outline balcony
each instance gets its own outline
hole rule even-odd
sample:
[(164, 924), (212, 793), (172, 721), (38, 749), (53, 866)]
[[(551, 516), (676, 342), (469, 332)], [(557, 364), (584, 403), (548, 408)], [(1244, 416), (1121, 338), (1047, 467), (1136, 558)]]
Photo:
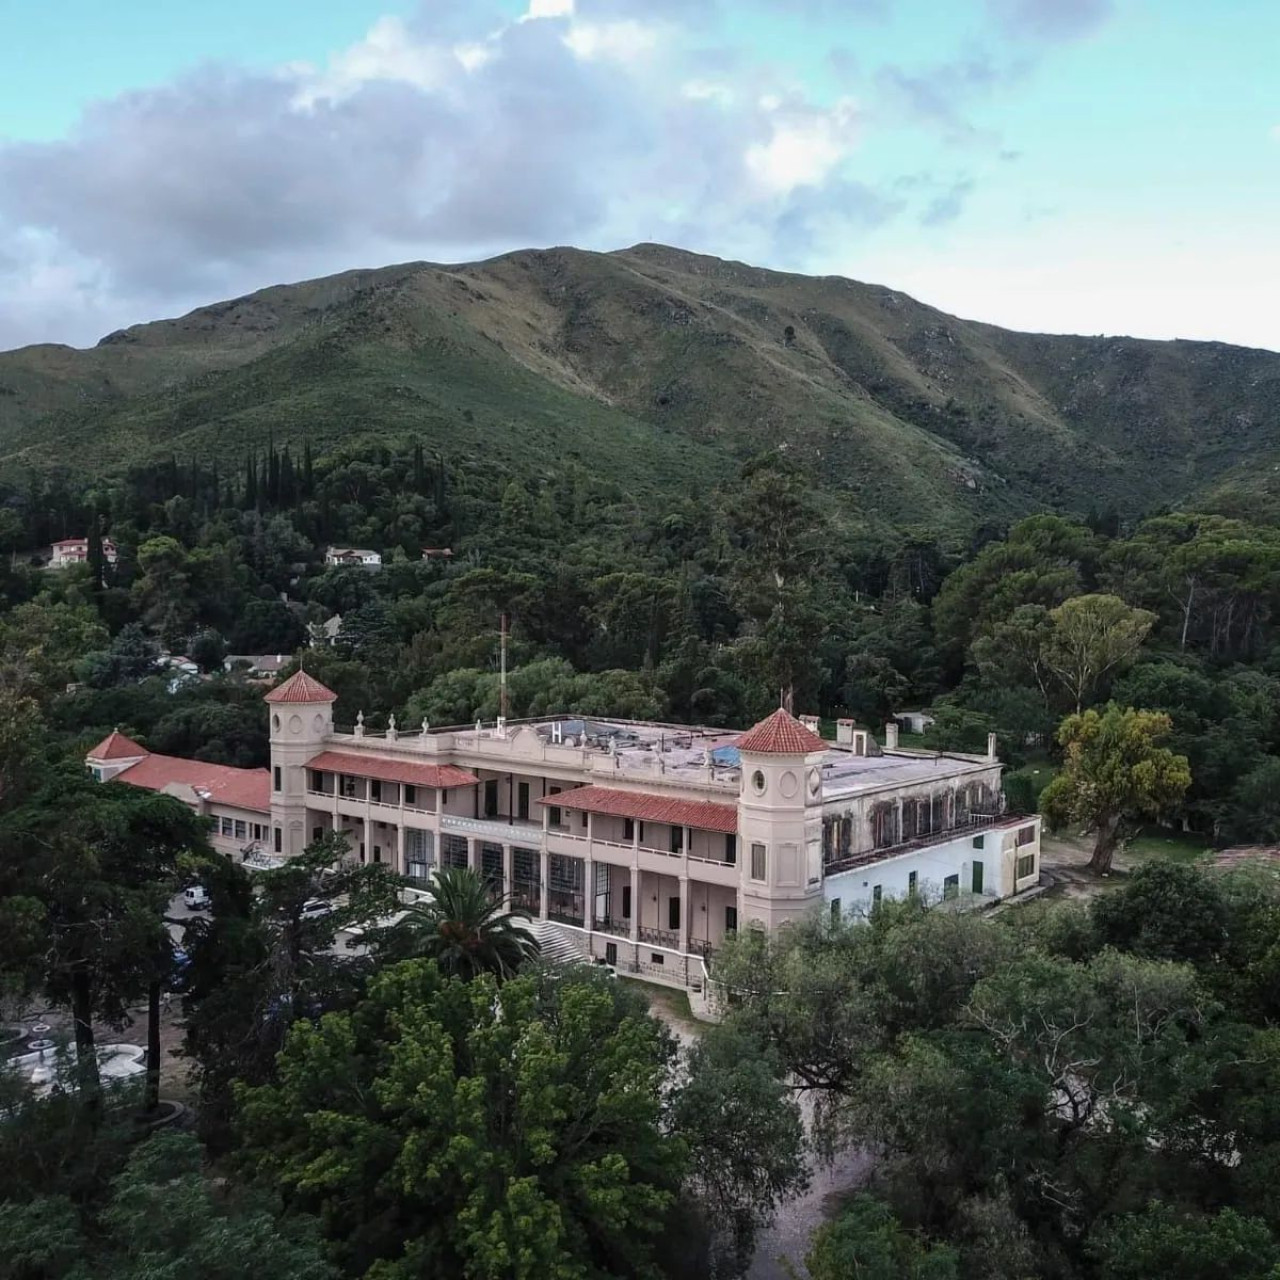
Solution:
[(631, 921), (624, 919), (614, 919), (605, 917), (595, 921), (595, 930), (625, 939), (630, 939)]
[(681, 938), (678, 932), (641, 926), (638, 935), (640, 941), (650, 945), (672, 950), (679, 950), (681, 945)]
[(1026, 815), (1010, 812), (998, 815), (972, 815), (963, 823), (938, 831), (880, 848), (861, 851), (838, 859), (824, 860), (823, 873), (828, 876), (913, 852), (957, 840), (965, 839), (992, 829), (1023, 824), (1031, 820)]
[(440, 821), (441, 830), (448, 833), (480, 837), (496, 843), (518, 844), (527, 847), (540, 848), (543, 834), (542, 824), (519, 819), (502, 817), (488, 818), (474, 818), (442, 813)]

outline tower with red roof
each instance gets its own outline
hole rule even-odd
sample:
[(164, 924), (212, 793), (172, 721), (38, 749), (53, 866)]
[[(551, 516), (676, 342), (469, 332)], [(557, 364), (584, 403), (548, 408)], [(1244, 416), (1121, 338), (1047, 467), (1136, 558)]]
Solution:
[(271, 852), (288, 856), (300, 854), (310, 842), (306, 827), (307, 764), (323, 748), (333, 729), (333, 705), (338, 695), (304, 671), (300, 670), (265, 695), (269, 713), (269, 734), (272, 768), (271, 811), (272, 815)]

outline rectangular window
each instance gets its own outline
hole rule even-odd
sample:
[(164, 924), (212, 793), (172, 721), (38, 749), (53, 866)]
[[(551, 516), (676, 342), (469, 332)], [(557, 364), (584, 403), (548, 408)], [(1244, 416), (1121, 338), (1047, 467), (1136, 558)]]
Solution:
[(617, 966), (617, 944), (610, 942), (605, 944), (605, 961), (606, 965), (613, 966)]
[(664, 965), (664, 956), (660, 953), (651, 953), (651, 963), (655, 965)]
[(581, 826), (585, 831), (588, 827), (589, 821), (589, 816), (587, 812), (583, 811), (581, 814)]
[(282, 852), (282, 832), (281, 828), (277, 827), (273, 829), (274, 850), (277, 854)]
[(643, 844), (645, 839), (645, 826), (643, 821), (638, 822), (638, 838), (640, 843)]
[(234, 835), (236, 840), (247, 840), (247, 823), (243, 820), (236, 820), (234, 824)]
[(381, 862), (381, 850), (380, 846), (375, 845), (373, 849), (373, 860), (376, 864)]
[(751, 858), (750, 875), (752, 880), (763, 881), (767, 880), (766, 847), (763, 843), (751, 843)]
[(738, 921), (738, 914), (736, 906), (726, 906), (725, 911), (725, 930), (726, 934), (736, 933)]
[(274, 791), (279, 792), (282, 790), (282, 771), (281, 766), (273, 766), (273, 785)]
[(972, 865), (972, 892), (976, 894), (982, 894), (984, 887), (984, 864), (979, 861), (975, 861)]
[(872, 899), (873, 905), (877, 905), (881, 903), (883, 894), (882, 885), (878, 884), (873, 886)]
[(913, 870), (908, 874), (908, 895), (913, 896), (917, 893), (918, 881), (918, 872)]
[(978, 835), (973, 837), (972, 842), (972, 847), (976, 849), (983, 849), (985, 842), (985, 835)]
[(635, 837), (635, 821), (631, 818), (623, 818), (623, 839), (628, 842), (633, 841)]
[(521, 820), (528, 821), (530, 814), (530, 790), (528, 782), (519, 782), (518, 787), (518, 804), (517, 817)]
[(1016, 843), (1018, 848), (1035, 842), (1036, 829), (1034, 825), (1030, 825), (1019, 829), (1017, 833)]
[(668, 922), (668, 928), (672, 931), (679, 931), (681, 923), (681, 901), (679, 897), (673, 897), (669, 899)]
[(725, 841), (725, 860), (728, 865), (736, 865), (736, 834), (726, 834)]
[(1018, 880), (1024, 879), (1036, 873), (1036, 859), (1034, 853), (1018, 857), (1016, 861), (1015, 875)]
[(944, 899), (953, 899), (958, 897), (959, 893), (959, 875), (955, 874), (945, 878), (943, 885), (943, 893)]
[(562, 826), (562, 812), (559, 807), (551, 806), (549, 809), (549, 825), (553, 828), (558, 828)]
[(371, 801), (376, 802), (380, 802), (382, 798), (382, 785), (380, 780), (373, 779), (369, 784)]
[(417, 801), (415, 784), (404, 784), (404, 804), (416, 807)]
[(632, 912), (631, 888), (628, 884), (622, 887), (622, 918), (630, 920)]
[(323, 780), (324, 776), (322, 772), (317, 770), (309, 770), (310, 784), (310, 790), (317, 792), (323, 791)]
[(225, 816), (220, 819), (220, 835), (230, 838), (233, 834), (233, 820)]
[(671, 853), (681, 853), (683, 850), (684, 838), (684, 828), (673, 824), (670, 828), (669, 848)]

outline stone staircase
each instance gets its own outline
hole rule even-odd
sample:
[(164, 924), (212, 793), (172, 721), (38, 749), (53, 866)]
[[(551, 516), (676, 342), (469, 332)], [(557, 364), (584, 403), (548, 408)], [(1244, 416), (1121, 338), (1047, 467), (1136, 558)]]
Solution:
[(540, 945), (542, 958), (556, 964), (590, 963), (591, 959), (586, 938), (574, 930), (562, 927), (556, 923), (548, 920), (530, 919), (520, 923), (533, 935)]

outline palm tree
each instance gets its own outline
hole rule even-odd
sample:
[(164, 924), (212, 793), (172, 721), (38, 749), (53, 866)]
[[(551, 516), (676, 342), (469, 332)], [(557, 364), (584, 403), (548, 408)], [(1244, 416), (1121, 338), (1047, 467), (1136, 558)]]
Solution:
[(480, 973), (494, 973), (501, 981), (515, 974), (522, 965), (536, 958), (540, 950), (537, 940), (519, 921), (529, 918), (524, 911), (510, 909), (491, 898), (488, 883), (470, 868), (437, 868), (433, 879), (431, 901), (414, 904), (386, 936), (383, 951), (388, 959), (428, 958), (435, 961), (442, 972), (468, 980)]

